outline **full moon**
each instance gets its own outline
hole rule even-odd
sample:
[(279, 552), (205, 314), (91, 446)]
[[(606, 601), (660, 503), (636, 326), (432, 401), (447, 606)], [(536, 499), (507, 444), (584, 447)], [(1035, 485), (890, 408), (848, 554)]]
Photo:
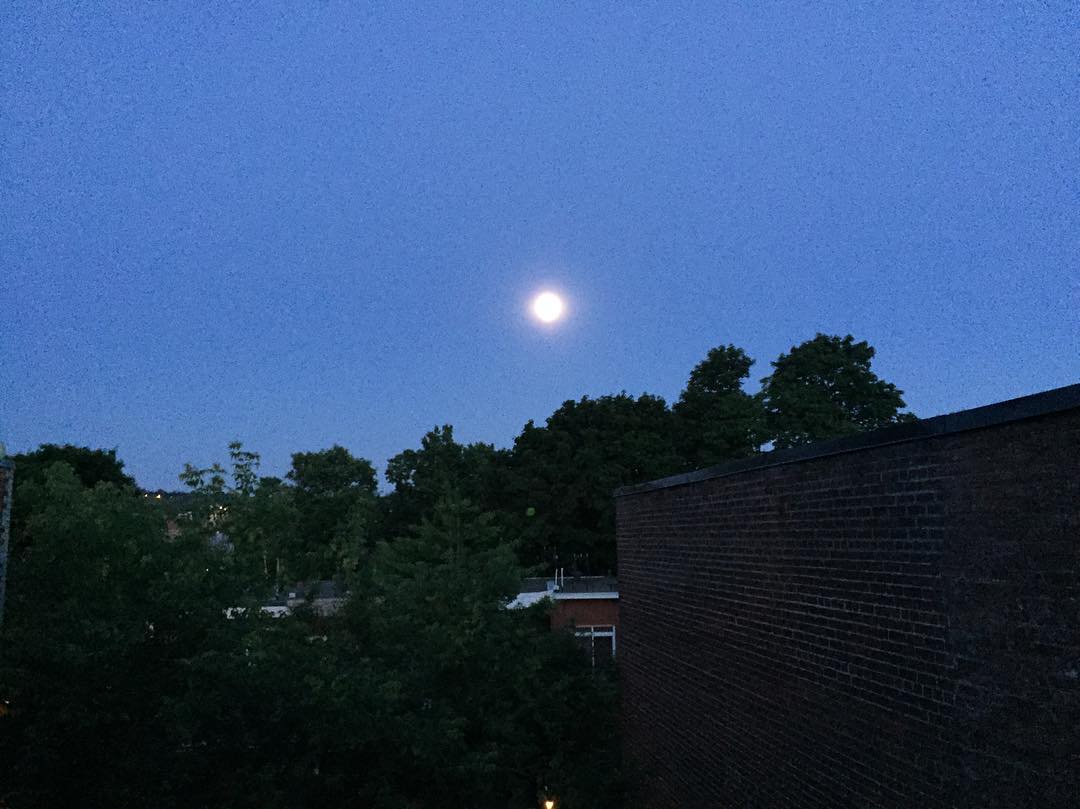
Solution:
[(545, 323), (553, 323), (562, 316), (564, 308), (564, 304), (561, 298), (553, 292), (543, 292), (536, 297), (533, 302), (532, 307), (533, 312), (538, 319)]

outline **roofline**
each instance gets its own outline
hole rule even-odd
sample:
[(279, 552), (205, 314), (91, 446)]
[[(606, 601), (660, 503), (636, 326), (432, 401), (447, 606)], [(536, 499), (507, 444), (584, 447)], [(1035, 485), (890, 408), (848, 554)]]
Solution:
[(14, 469), (15, 465), (14, 461), (9, 458), (0, 458), (0, 468), (10, 469)]
[(619, 593), (615, 591), (606, 591), (591, 593), (568, 593), (560, 591), (549, 591), (541, 593), (534, 591), (525, 591), (512, 598), (509, 603), (512, 604), (523, 596), (538, 596), (532, 603), (539, 603), (546, 600), (553, 602), (571, 600), (619, 600)]
[(619, 488), (615, 492), (615, 497), (625, 497), (763, 469), (879, 447), (916, 441), (1016, 422), (1080, 408), (1080, 383), (1039, 393), (904, 424), (897, 424), (868, 432), (814, 443), (790, 449), (772, 451), (753, 457), (695, 471)]

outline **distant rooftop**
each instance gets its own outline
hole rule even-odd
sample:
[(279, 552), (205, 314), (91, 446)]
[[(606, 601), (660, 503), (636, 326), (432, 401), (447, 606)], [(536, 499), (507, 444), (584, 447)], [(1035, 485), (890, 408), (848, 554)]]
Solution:
[(522, 582), (518, 596), (511, 601), (508, 606), (514, 608), (530, 606), (546, 598), (557, 600), (580, 600), (593, 598), (606, 600), (618, 598), (618, 583), (616, 577), (606, 576), (574, 576), (554, 578), (534, 577), (525, 578)]

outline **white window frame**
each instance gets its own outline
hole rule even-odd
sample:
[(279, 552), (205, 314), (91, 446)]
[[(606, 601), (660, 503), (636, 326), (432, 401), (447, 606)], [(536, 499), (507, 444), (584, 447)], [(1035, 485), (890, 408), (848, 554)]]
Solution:
[(595, 648), (595, 638), (611, 638), (611, 659), (615, 660), (617, 655), (616, 640), (616, 627), (613, 625), (585, 625), (583, 626), (575, 626), (574, 633), (577, 638), (590, 638), (590, 648), (589, 646), (591, 664), (595, 667), (596, 663)]

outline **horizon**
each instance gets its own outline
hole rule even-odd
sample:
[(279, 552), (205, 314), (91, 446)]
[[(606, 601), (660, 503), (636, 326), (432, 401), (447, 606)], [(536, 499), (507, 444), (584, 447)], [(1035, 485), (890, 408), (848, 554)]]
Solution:
[[(947, 416), (964, 414), (974, 410), (980, 410), (1042, 395), (1064, 390), (1068, 388), (1080, 386), (1079, 382), (1058, 387), (1030, 393), (1004, 400), (974, 405), (957, 410), (929, 415), (918, 416), (918, 421), (923, 421)], [(761, 454), (767, 454), (776, 451), (780, 451), (790, 453), (794, 452), (804, 457), (806, 452), (818, 444), (829, 444), (839, 439), (833, 438), (826, 438), (799, 447), (779, 450), (771, 446), (771, 441), (761, 447)], [(376, 478), (377, 490), (380, 495), (386, 494), (393, 489), (385, 478), (385, 466), (373, 462)], [(146, 492), (163, 492), (167, 494), (180, 495), (190, 494), (189, 490), (180, 488), (158, 487), (148, 487), (141, 485), (136, 478), (136, 487)], [(98, 447), (88, 446), (89, 449), (99, 449), (114, 450), (126, 473), (130, 474), (121, 452), (116, 447)], [(875, 433), (885, 430), (894, 430), (899, 425), (891, 424), (883, 427), (879, 427), (860, 434), (862, 436), (871, 436)], [(284, 470), (275, 470), (274, 474), (266, 475), (260, 474), (260, 477), (277, 477), (284, 480), (288, 470), (287, 466)], [(513, 441), (506, 445), (501, 445), (488, 441), (470, 442), (491, 444), (500, 449), (512, 449)], [(346, 447), (354, 457), (359, 457), (371, 461), (371, 459)], [(324, 447), (299, 450), (295, 452), (305, 452), (325, 449), (329, 449), (332, 445)], [(7, 457), (25, 452), (31, 452), (38, 447), (34, 447), (23, 450), (18, 453), (9, 453)], [(742, 463), (738, 460), (722, 462), (720, 466)], [(683, 478), (688, 473), (677, 473), (672, 478)], [(258, 452), (257, 448), (245, 447), (244, 450)], [(704, 471), (710, 467), (703, 467), (695, 471)], [(0, 462), (5, 461), (5, 456), (0, 455)], [(261, 459), (258, 471), (262, 472)], [(658, 481), (642, 481), (646, 483), (653, 483)], [(215, 459), (220, 463), (225, 459)], [(864, 442), (860, 442), (859, 447), (863, 446)], [(639, 395), (650, 395), (646, 392)], [(909, 407), (905, 412), (911, 412)], [(437, 427), (444, 425), (433, 425)], [(226, 456), (228, 451), (226, 447)]]

